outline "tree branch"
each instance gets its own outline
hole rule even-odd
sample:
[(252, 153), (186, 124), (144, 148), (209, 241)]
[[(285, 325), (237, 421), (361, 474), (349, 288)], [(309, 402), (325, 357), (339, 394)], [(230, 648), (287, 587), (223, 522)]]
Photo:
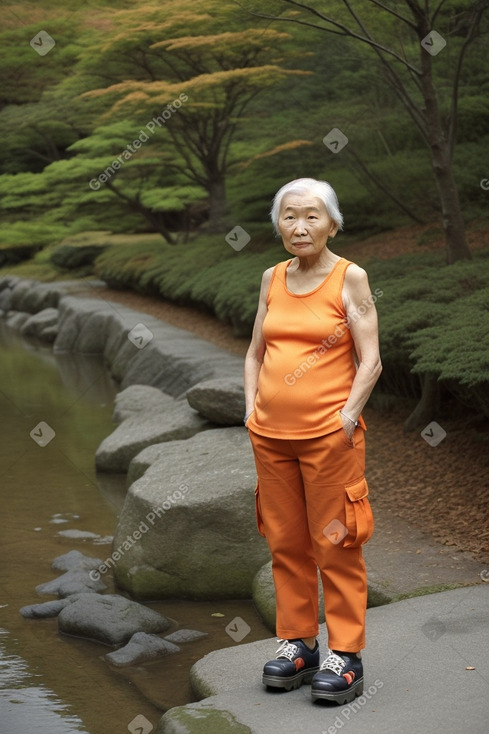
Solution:
[(393, 9), (388, 7), (378, 0), (366, 0), (369, 2), (384, 10), (400, 20), (414, 30), (417, 28), (414, 23)]
[(436, 18), (442, 7), (445, 4), (446, 0), (440, 0), (439, 4), (438, 5), (435, 10), (431, 19), (431, 26), (433, 29), (436, 19)]
[(489, 3), (484, 4), (480, 3), (474, 10), (467, 34), (464, 42), (460, 50), (454, 77), (451, 100), (450, 111), (450, 120), (448, 130), (448, 140), (450, 155), (450, 160), (452, 160), (455, 144), (457, 124), (458, 104), (460, 79), (464, 60), (465, 54), (469, 46), (476, 37), (480, 22), (484, 11), (488, 9)]
[(281, 1), (308, 11), (336, 28), (340, 29), (342, 33), (330, 29), (326, 29), (322, 26), (302, 21), (298, 19), (284, 18), (280, 16), (267, 15), (254, 12), (247, 9), (238, 0), (234, 0), (237, 5), (253, 16), (271, 20), (294, 22), (301, 25), (307, 25), (316, 29), (354, 38), (396, 59), (404, 66), (416, 74), (420, 74), (420, 71), (406, 61), (398, 54), (393, 50), (386, 47), (370, 38), (359, 35), (349, 27), (321, 13), (311, 6), (292, 0), (281, 0)]

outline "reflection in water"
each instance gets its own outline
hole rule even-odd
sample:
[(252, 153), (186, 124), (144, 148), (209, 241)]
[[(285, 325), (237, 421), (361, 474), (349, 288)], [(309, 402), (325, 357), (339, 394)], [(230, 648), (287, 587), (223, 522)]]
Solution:
[[(177, 655), (124, 669), (113, 669), (103, 657), (112, 649), (102, 644), (58, 634), (57, 618), (38, 620), (22, 618), (19, 608), (54, 598), (36, 594), (35, 587), (59, 575), (50, 568), (54, 558), (73, 549), (102, 560), (111, 554), (108, 537), (113, 535), (125, 490), (125, 476), (103, 476), (103, 483), (95, 476), (94, 457), (97, 446), (113, 430), (112, 413), (114, 389), (99, 357), (53, 355), (50, 349), (29, 345), (6, 332), (0, 318), (0, 504), (2, 515), (0, 530), (0, 627), (9, 632), (5, 637), (0, 680), (0, 733), (4, 734), (88, 732), (94, 734), (125, 732), (136, 717), (145, 716), (155, 728), (164, 710), (193, 701), (188, 676), (191, 665), (209, 651), (236, 644), (225, 632), (226, 625), (238, 615), (252, 628), (245, 642), (270, 636), (250, 601), (193, 602), (161, 600), (148, 606), (176, 621), (174, 626), (199, 629), (209, 636), (183, 647)], [(32, 431), (42, 422), (49, 426), (54, 437), (43, 446), (33, 440)], [(111, 573), (103, 577), (110, 593), (116, 592)]]
[(83, 732), (87, 734), (79, 718), (69, 714), (68, 706), (58, 699), (55, 694), (44, 686), (38, 684), (34, 676), (30, 674), (26, 661), (16, 654), (9, 654), (6, 648), (8, 633), (5, 629), (0, 629), (0, 721), (1, 731), (7, 734), (14, 734), (33, 731), (34, 724), (36, 734), (69, 734), (73, 732)]

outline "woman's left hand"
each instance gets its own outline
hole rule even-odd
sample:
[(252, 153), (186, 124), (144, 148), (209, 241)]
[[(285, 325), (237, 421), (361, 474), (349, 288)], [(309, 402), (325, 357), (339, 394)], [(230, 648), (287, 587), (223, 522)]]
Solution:
[(349, 440), (352, 442), (355, 429), (355, 425), (353, 421), (349, 420), (344, 414), (340, 413), (343, 426), (343, 428)]

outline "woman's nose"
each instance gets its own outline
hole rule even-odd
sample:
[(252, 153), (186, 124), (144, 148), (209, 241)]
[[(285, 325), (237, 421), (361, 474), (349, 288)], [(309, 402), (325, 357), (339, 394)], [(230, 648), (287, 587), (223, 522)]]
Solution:
[(301, 219), (297, 219), (295, 228), (295, 232), (299, 234), (300, 233), (306, 233), (307, 229), (305, 220)]

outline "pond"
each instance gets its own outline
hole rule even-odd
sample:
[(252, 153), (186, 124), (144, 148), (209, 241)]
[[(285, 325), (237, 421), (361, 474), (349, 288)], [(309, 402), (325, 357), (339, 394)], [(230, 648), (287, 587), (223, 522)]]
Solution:
[[(182, 646), (181, 652), (148, 664), (115, 669), (103, 657), (113, 649), (98, 643), (59, 634), (56, 618), (40, 620), (23, 619), (18, 610), (23, 606), (55, 598), (36, 593), (35, 587), (60, 575), (51, 569), (53, 559), (73, 549), (104, 560), (111, 552), (111, 541), (126, 491), (124, 475), (95, 475), (94, 456), (97, 446), (114, 428), (112, 421), (113, 398), (117, 390), (99, 357), (63, 354), (55, 356), (51, 350), (11, 335), (0, 319), (0, 448), (2, 521), (0, 539), (0, 731), (15, 734), (35, 730), (37, 734), (69, 734), (76, 731), (91, 734), (131, 731), (135, 717), (144, 717), (154, 728), (165, 709), (194, 700), (189, 686), (188, 673), (191, 665), (209, 651), (237, 644), (225, 633), (225, 626), (238, 615), (252, 628), (244, 643), (270, 636), (250, 601), (239, 600), (199, 602), (173, 600), (157, 601), (147, 605), (173, 620), (173, 629), (187, 627), (209, 633), (205, 638)], [(108, 593), (119, 592), (107, 574)], [(82, 531), (79, 537), (66, 537), (65, 530)]]

